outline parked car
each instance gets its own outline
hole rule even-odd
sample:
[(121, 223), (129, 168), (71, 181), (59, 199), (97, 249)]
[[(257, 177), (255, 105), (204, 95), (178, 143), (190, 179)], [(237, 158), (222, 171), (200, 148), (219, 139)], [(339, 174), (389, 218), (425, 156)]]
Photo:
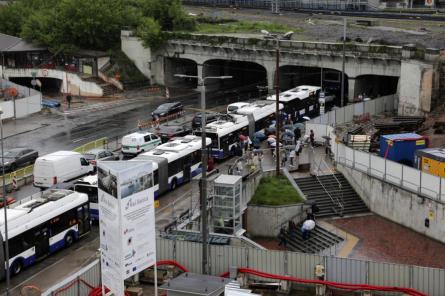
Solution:
[(146, 132), (136, 132), (131, 134), (124, 136), (122, 140), (122, 153), (125, 155), (136, 155), (142, 152), (145, 152), (150, 150), (161, 144), (161, 140), (159, 136), (155, 135), (154, 133)]
[(30, 165), (34, 163), (38, 157), (38, 152), (32, 149), (26, 148), (14, 148), (4, 152), (4, 162), (0, 164), (0, 171), (1, 169), (1, 165), (4, 165), (5, 171), (11, 172), (16, 170), (17, 168), (27, 166), (25, 165)]
[(173, 102), (171, 103), (167, 103), (160, 105), (157, 109), (152, 112), (152, 116), (154, 120), (163, 117), (174, 114), (176, 114), (183, 111), (184, 108), (181, 102)]
[(192, 130), (189, 125), (161, 125), (157, 128), (153, 128), (151, 131), (156, 134), (161, 138), (162, 143), (165, 143), (176, 137), (182, 137), (188, 135), (192, 133)]
[[(199, 128), (201, 127), (201, 123), (202, 117), (201, 113), (197, 113), (192, 120), (192, 128), (195, 129)], [(206, 124), (213, 122), (218, 120), (218, 114), (212, 113), (206, 113)]]
[(72, 180), (87, 174), (94, 172), (94, 167), (86, 160), (82, 154), (71, 151), (59, 151), (37, 158), (34, 167), (33, 176), (34, 174), (34, 187), (47, 188), (60, 183)]
[[(8, 196), (6, 199), (6, 204), (8, 205), (12, 204), (16, 202), (16, 199), (13, 198)], [(2, 197), (0, 197), (0, 208), (4, 207), (4, 198)]]
[(42, 107), (47, 108), (56, 108), (60, 107), (61, 103), (55, 100), (46, 99), (42, 99)]
[(90, 150), (85, 153), (84, 154), (85, 159), (90, 162), (93, 166), (95, 166), (98, 160), (119, 160), (119, 155), (109, 150), (100, 148), (96, 148)]

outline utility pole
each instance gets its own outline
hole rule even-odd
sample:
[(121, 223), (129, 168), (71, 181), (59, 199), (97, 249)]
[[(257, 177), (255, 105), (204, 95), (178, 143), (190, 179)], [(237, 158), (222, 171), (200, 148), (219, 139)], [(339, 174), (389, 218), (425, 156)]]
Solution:
[(280, 40), (279, 35), (276, 40), (276, 83), (275, 87), (276, 99), (276, 150), (276, 176), (280, 176), (280, 156), (279, 152), (280, 148), (280, 125), (281, 127), (280, 121), (281, 121), (279, 109), (280, 82), (279, 62), (280, 56), (280, 43), (279, 45)]
[(208, 79), (229, 79), (233, 76), (226, 76), (206, 77), (196, 76), (181, 74), (175, 74), (174, 77), (185, 78), (193, 78), (198, 80), (198, 84), (201, 88), (200, 96), (201, 98), (201, 140), (202, 144), (201, 149), (201, 162), (202, 170), (200, 182), (200, 195), (201, 217), (201, 225), (202, 247), (202, 274), (209, 274), (208, 265), (208, 224), (207, 201), (207, 160), (208, 162), (206, 139), (206, 98), (205, 81)]
[(7, 210), (8, 206), (6, 200), (7, 200), (6, 193), (5, 173), (4, 156), (4, 148), (3, 125), (3, 119), (1, 118), (3, 111), (0, 107), (0, 127), (1, 147), (2, 169), (2, 182), (3, 187), (2, 191), (3, 197), (4, 221), (5, 235), (4, 240), (5, 238), (5, 260), (6, 284), (6, 288), (5, 295), (8, 296), (10, 295), (9, 291), (10, 281), (9, 254), (8, 229)]
[(341, 107), (345, 106), (344, 105), (344, 96), (345, 88), (344, 90), (345, 78), (345, 73), (344, 75), (345, 69), (345, 50), (346, 34), (346, 30), (347, 22), (346, 18), (344, 18), (343, 33), (343, 41), (342, 60), (342, 65), (341, 84)]

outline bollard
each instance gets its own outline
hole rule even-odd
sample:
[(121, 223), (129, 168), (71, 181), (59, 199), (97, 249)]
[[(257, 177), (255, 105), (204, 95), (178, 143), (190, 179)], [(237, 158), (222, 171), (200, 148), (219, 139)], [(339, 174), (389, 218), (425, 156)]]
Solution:
[(13, 192), (14, 190), (15, 192), (18, 188), (17, 181), (17, 177), (15, 171), (13, 174), (12, 185)]

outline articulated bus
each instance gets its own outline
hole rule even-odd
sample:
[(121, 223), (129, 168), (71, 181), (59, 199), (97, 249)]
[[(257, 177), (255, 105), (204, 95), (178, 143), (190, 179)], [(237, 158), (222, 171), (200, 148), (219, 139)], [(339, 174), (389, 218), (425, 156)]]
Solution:
[[(10, 206), (7, 211), (8, 217), (9, 268), (12, 275), (18, 274), (25, 268), (62, 248), (71, 246), (77, 240), (90, 232), (89, 204), (87, 195), (68, 190), (58, 189), (51, 189), (38, 193)], [(1, 262), (6, 268), (5, 257), (4, 209), (0, 209), (0, 232), (2, 241), (0, 255)], [(5, 268), (0, 268), (0, 275), (3, 279), (5, 275)]]
[[(177, 186), (190, 181), (194, 176), (198, 175), (202, 172), (201, 159), (201, 149), (202, 145), (200, 137), (192, 135), (187, 135), (161, 145), (150, 151), (141, 154), (132, 160), (145, 160), (153, 162), (154, 174), (154, 184), (155, 198), (170, 190), (174, 190)], [(211, 141), (208, 137), (206, 144), (210, 145)]]
[[(211, 139), (211, 156), (217, 159), (224, 159), (235, 154), (235, 147), (239, 142), (239, 136), (241, 135), (250, 136), (253, 140), (254, 133), (270, 126), (275, 117), (276, 106), (275, 102), (267, 101), (256, 101), (246, 106), (238, 109), (233, 113), (224, 118), (206, 125), (206, 136)], [(279, 109), (283, 110), (283, 104), (279, 104)], [(201, 132), (197, 131), (195, 135), (201, 135)]]
[[(312, 117), (319, 114), (320, 105), (318, 101), (318, 95), (320, 91), (320, 87), (303, 85), (280, 93), (279, 100), (284, 106), (284, 112), (291, 115), (294, 121), (303, 121), (304, 116)], [(267, 100), (272, 101), (276, 101), (276, 95), (272, 95), (267, 98)]]

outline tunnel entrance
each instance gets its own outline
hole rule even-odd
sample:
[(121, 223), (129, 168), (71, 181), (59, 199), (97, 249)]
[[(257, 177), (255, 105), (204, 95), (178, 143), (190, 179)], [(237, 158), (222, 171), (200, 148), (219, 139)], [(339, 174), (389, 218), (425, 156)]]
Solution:
[[(280, 67), (280, 89), (284, 91), (301, 85), (307, 85), (320, 86), (323, 90), (335, 95), (336, 99), (334, 103), (335, 105), (340, 106), (341, 90), (341, 71), (330, 69), (314, 67), (291, 66), (288, 65)], [(346, 105), (348, 93), (348, 78), (345, 73), (344, 92), (345, 97), (344, 102)]]
[[(47, 78), (37, 77), (36, 79), (40, 80), (41, 84), (42, 84), (41, 89), (42, 94), (46, 96), (55, 96), (60, 95), (62, 83), (62, 80), (54, 78)], [(30, 82), (34, 79), (31, 77), (10, 77), (9, 79), (10, 81), (23, 86), (30, 88), (34, 88), (34, 86)], [(36, 86), (35, 85), (35, 89), (40, 91), (40, 87)]]
[(198, 85), (197, 84), (197, 79), (189, 78), (180, 78), (173, 76), (176, 74), (181, 74), (193, 76), (197, 76), (197, 64), (194, 60), (179, 58), (165, 58), (164, 61), (164, 76), (165, 85), (170, 87), (190, 89), (196, 89)]
[(397, 89), (399, 77), (388, 76), (370, 75), (364, 75), (356, 77), (355, 82), (355, 96), (361, 94), (366, 97), (367, 96), (374, 98), (382, 96), (391, 95), (397, 93)]
[(232, 76), (232, 79), (218, 80), (209, 80), (207, 84), (207, 90), (214, 91), (223, 92), (226, 97), (235, 99), (237, 98), (242, 100), (259, 97), (259, 89), (267, 85), (267, 73), (265, 68), (257, 63), (240, 61), (224, 60), (210, 60), (205, 62), (203, 68), (203, 73), (204, 77), (211, 76)]

